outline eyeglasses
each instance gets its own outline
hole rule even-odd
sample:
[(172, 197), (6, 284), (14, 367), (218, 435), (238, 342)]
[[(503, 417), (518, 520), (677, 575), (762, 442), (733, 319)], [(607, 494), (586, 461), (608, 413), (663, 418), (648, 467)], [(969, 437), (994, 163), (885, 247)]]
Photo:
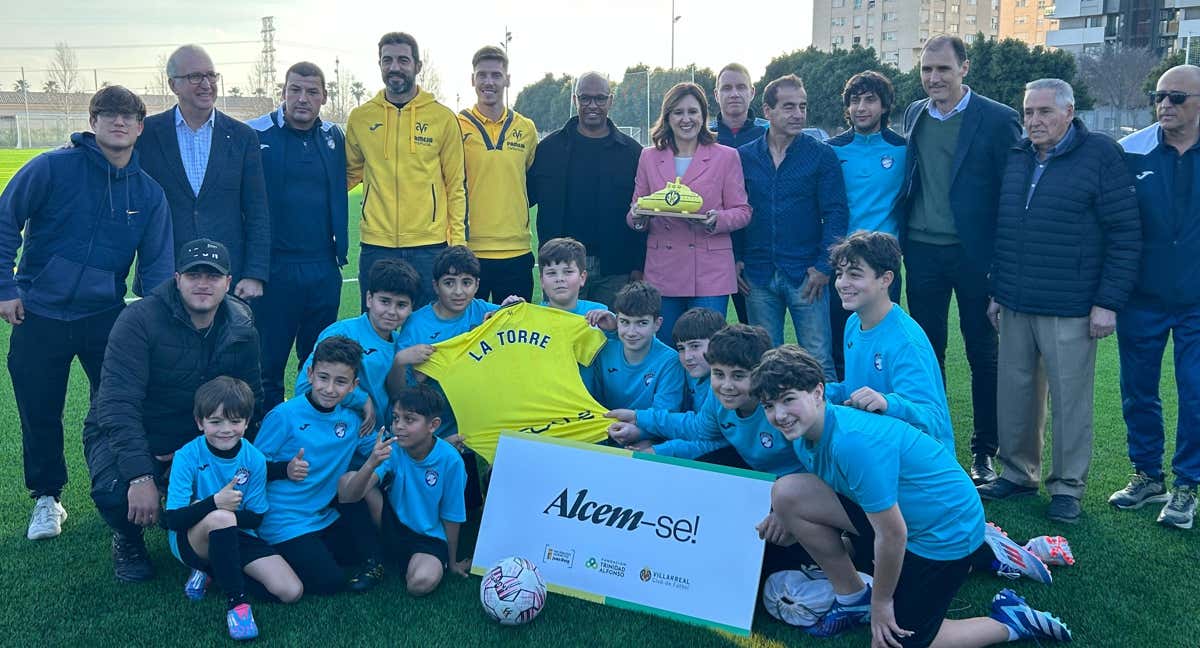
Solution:
[(576, 95), (577, 102), (581, 105), (594, 105), (599, 106), (604, 104), (610, 99), (611, 95), (606, 94), (604, 95)]
[(134, 112), (129, 112), (109, 110), (101, 110), (96, 113), (96, 117), (111, 121), (115, 121), (119, 117), (126, 122), (136, 121), (140, 120), (139, 114)]
[(204, 80), (208, 80), (211, 84), (215, 85), (220, 79), (221, 74), (212, 72), (210, 73), (192, 73), (185, 75), (176, 75), (170, 78), (179, 79), (186, 79), (190, 85), (197, 86), (201, 84)]
[(1159, 104), (1165, 99), (1169, 98), (1170, 102), (1174, 105), (1181, 105), (1190, 97), (1200, 96), (1200, 94), (1191, 94), (1180, 91), (1153, 91), (1148, 93), (1154, 104)]

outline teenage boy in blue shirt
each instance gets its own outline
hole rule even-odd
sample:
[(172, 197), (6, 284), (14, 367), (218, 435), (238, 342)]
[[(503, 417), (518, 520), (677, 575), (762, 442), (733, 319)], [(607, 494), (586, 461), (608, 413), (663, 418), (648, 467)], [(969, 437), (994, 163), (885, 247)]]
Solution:
[(926, 335), (916, 322), (891, 300), (890, 289), (899, 273), (901, 254), (896, 238), (884, 233), (860, 231), (834, 245), (830, 252), (831, 265), (836, 273), (835, 285), (841, 302), (852, 312), (845, 326), (845, 381), (826, 383), (825, 392), (830, 403), (850, 406), (900, 419), (928, 434), (954, 451), (954, 437), (939, 365)]
[(592, 363), (591, 375), (584, 375), (585, 384), (595, 399), (610, 409), (638, 409), (651, 408), (677, 412), (682, 408), (685, 381), (684, 372), (674, 352), (656, 337), (663, 320), (661, 313), (662, 298), (658, 290), (643, 280), (626, 284), (617, 294), (610, 313), (605, 312), (589, 315), (589, 322), (611, 332), (615, 326), (619, 345), (611, 337)]
[(303, 593), (302, 583), (285, 560), (255, 532), (268, 508), (266, 494), (267, 468), (265, 456), (242, 437), (255, 407), (254, 393), (245, 382), (223, 375), (204, 384), (195, 392), (194, 418), (202, 434), (174, 453), (164, 516), (170, 548), (175, 557), (193, 570), (184, 591), (191, 600), (202, 599), (211, 575), (227, 597), (226, 627), (234, 640), (254, 639), (259, 633), (246, 596), (248, 588), (264, 591), (286, 603), (296, 602)]
[(445, 405), (441, 396), (436, 390), (424, 385), (398, 390), (394, 399), (392, 424), (389, 433), (380, 432), (371, 455), (360, 469), (345, 476), (339, 491), (342, 501), (366, 500), (387, 553), (398, 562), (405, 574), (407, 590), (411, 595), (422, 596), (433, 592), (447, 570), (467, 578), (470, 560), (457, 560), (457, 550), (460, 526), (467, 519), (464, 492), (466, 472), (462, 458), (453, 446), (434, 434), (440, 423), (439, 417)]
[[(945, 614), (973, 565), (992, 558), (986, 543), (984, 513), (973, 483), (948, 447), (900, 420), (827, 403), (820, 362), (793, 344), (766, 353), (752, 374), (752, 392), (761, 399), (769, 422), (794, 443), (795, 454), (807, 472), (780, 478), (772, 490), (772, 505), (779, 527), (759, 526), (759, 533), (771, 543), (800, 543), (830, 578), (835, 592), (835, 605), (807, 632), (816, 636), (833, 636), (857, 625), (870, 624), (873, 646), (986, 646), (1030, 637), (1070, 641), (1070, 629), (1048, 613), (1035, 610), (1013, 591), (1005, 588), (993, 598), (991, 616), (960, 620), (945, 619)], [(873, 584), (864, 585), (855, 568), (873, 571)], [(848, 533), (854, 550), (853, 560), (842, 540), (843, 533)]]
[[(342, 402), (342, 406), (358, 411), (363, 418), (363, 432), (373, 431), (377, 420), (386, 425), (388, 413), (387, 377), (395, 364), (410, 364), (426, 360), (433, 347), (418, 344), (401, 355), (396, 344), (397, 333), (406, 323), (413, 311), (414, 299), (421, 293), (420, 276), (408, 262), (398, 259), (381, 259), (371, 265), (366, 282), (366, 312), (358, 316), (338, 321), (324, 329), (318, 338), (318, 342), (333, 336), (344, 336), (358, 342), (364, 350), (357, 386)], [(306, 393), (311, 389), (308, 377), (313, 358), (309, 355), (298, 373), (295, 391), (296, 396)]]
[[(279, 405), (266, 416), (255, 442), (268, 462), (267, 498), (270, 506), (259, 529), (261, 537), (273, 545), (298, 574), (307, 592), (321, 594), (335, 593), (348, 585), (353, 591), (367, 590), (383, 577), (378, 560), (378, 543), (365, 503), (336, 503), (338, 481), (348, 470), (355, 454), (368, 455), (375, 444), (373, 435), (359, 436), (361, 417), (342, 402), (355, 389), (363, 355), (362, 345), (344, 336), (333, 336), (318, 343), (307, 371), (310, 390)], [(358, 567), (356, 575), (347, 583), (342, 565)]]
[[(841, 164), (849, 213), (847, 232), (851, 233), (862, 230), (882, 232), (900, 237), (900, 215), (896, 210), (906, 167), (907, 143), (904, 137), (891, 130), (888, 125), (895, 98), (894, 88), (886, 76), (874, 71), (865, 71), (852, 76), (843, 87), (842, 100), (849, 129), (826, 142), (833, 150)], [(844, 376), (843, 331), (852, 309), (846, 307), (835, 297), (831, 297), (830, 314), (834, 364), (839, 376)], [(891, 301), (900, 302), (901, 277), (897, 272), (889, 289)]]

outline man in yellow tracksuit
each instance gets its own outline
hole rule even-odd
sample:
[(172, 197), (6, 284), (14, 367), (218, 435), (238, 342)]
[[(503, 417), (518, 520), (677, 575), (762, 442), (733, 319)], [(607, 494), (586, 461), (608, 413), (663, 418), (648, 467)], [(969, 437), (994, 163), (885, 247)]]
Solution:
[[(415, 83), (421, 67), (418, 45), (411, 35), (399, 32), (385, 34), (379, 41), (379, 63), (385, 88), (366, 103), (354, 109), (348, 119), (346, 139), (348, 188), (364, 183), (361, 228), (362, 249), (359, 260), (359, 277), (365, 279), (373, 262), (383, 258), (399, 258), (411, 263), (421, 276), (423, 292), (413, 310), (431, 301), (433, 294), (431, 271), (434, 258), (443, 247), (467, 243), (467, 205), (462, 134), (456, 114)], [(359, 282), (363, 310), (365, 310), (365, 282)]]
[(471, 227), (469, 246), (479, 259), (481, 266), (480, 285), (475, 297), (499, 303), (509, 295), (518, 295), (530, 302), (533, 293), (531, 237), (526, 172), (533, 162), (537, 143), (536, 125), (530, 119), (505, 107), (505, 90), (509, 84), (507, 55), (496, 46), (485, 46), (474, 54), (472, 82), (477, 96), (476, 105), (459, 113), (467, 171), (467, 189)]

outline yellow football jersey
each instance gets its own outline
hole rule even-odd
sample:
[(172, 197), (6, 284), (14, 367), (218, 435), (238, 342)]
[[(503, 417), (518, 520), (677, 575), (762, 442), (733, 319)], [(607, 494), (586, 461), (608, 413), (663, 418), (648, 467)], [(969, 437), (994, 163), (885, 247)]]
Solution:
[(522, 303), (503, 309), (470, 332), (435, 345), (436, 352), (416, 369), (437, 380), (447, 395), (465, 444), (491, 463), (500, 433), (506, 430), (540, 434), (592, 443), (606, 438), (609, 421), (602, 416), (608, 410), (588, 393), (580, 376), (578, 364), (589, 365), (607, 340), (602, 332), (589, 326), (583, 317), (557, 309)]

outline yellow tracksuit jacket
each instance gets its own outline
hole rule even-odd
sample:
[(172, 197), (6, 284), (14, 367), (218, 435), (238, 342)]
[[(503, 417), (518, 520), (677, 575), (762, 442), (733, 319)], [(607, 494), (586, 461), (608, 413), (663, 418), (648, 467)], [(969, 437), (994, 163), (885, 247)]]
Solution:
[(467, 205), (462, 134), (457, 116), (448, 108), (437, 102), (432, 94), (422, 90), (401, 110), (388, 102), (382, 89), (377, 95), (351, 112), (348, 120), (346, 138), (348, 188), (364, 183), (361, 231), (361, 243), (391, 248), (412, 247), (445, 243), (452, 245), (465, 244), (467, 235)]

